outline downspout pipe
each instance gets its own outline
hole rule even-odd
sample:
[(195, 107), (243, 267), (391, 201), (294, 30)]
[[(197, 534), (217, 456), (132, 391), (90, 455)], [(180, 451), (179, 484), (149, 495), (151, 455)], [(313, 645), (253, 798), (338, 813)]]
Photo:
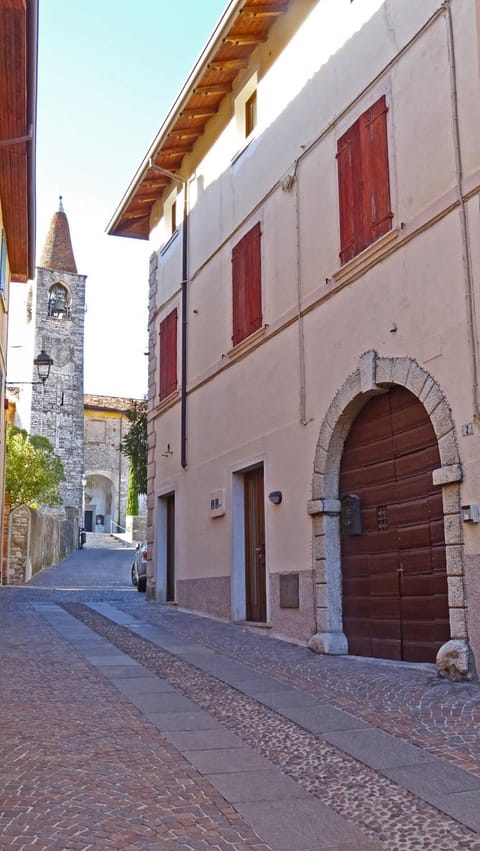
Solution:
[(447, 27), (447, 36), (450, 73), (451, 103), (457, 189), (460, 217), (465, 288), (465, 296), (467, 320), (467, 334), (471, 361), (472, 379), (472, 395), (474, 419), (478, 424), (480, 420), (479, 389), (479, 372), (478, 339), (474, 287), (468, 223), (468, 214), (464, 198), (463, 183), (463, 169), (459, 120), (458, 97), (453, 21), (450, 0), (444, 0), (442, 6), (445, 10), (445, 16)]
[(184, 197), (182, 235), (182, 279), (181, 284), (182, 298), (181, 315), (182, 319), (181, 326), (181, 454), (181, 465), (184, 470), (187, 466), (187, 341), (188, 319), (188, 205), (188, 180), (175, 173), (156, 165), (150, 157), (148, 168), (162, 174), (183, 186)]

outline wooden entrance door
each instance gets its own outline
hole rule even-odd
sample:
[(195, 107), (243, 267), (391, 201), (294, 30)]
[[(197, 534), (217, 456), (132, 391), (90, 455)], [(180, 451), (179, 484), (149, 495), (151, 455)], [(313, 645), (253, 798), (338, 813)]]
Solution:
[(413, 661), (433, 661), (440, 646), (450, 638), (442, 498), (441, 488), (432, 485), (432, 470), (440, 466), (438, 447), (431, 423), (421, 403), (405, 388), (394, 388), (390, 392), (370, 400), (355, 420), (345, 443), (340, 476), (340, 495), (354, 494), (360, 498), (362, 532), (356, 535), (349, 535), (348, 525), (342, 523), (342, 568), (344, 629), (348, 639), (350, 654)]
[(245, 544), (246, 615), (246, 621), (266, 622), (266, 575), (265, 550), (264, 486), (263, 466), (244, 473), (244, 480)]
[(170, 494), (165, 498), (166, 502), (166, 602), (175, 602), (175, 498), (174, 494)]

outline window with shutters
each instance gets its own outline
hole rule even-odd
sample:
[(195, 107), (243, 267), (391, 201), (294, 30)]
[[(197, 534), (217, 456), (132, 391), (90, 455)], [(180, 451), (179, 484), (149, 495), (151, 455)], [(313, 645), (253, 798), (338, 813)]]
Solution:
[(164, 399), (177, 389), (177, 309), (175, 309), (160, 323), (160, 400)]
[(232, 253), (232, 278), (233, 300), (232, 308), (233, 318), (233, 330), (232, 341), (235, 346), (262, 326), (261, 269), (261, 234), (260, 223), (257, 223), (234, 247)]
[(338, 180), (339, 186), (340, 244), (340, 259), (342, 264), (346, 263), (391, 229), (393, 216), (391, 210), (387, 134), (387, 107), (384, 95), (358, 118), (358, 120), (338, 139), (337, 148)]

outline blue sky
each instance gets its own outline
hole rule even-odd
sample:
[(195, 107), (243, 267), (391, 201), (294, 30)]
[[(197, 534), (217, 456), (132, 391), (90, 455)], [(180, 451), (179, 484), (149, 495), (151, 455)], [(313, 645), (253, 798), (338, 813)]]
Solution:
[(101, 0), (40, 0), (39, 74), (37, 162), (37, 259), (61, 193), (68, 218), (79, 273), (88, 275), (85, 353), (85, 392), (125, 396), (141, 396), (146, 390), (146, 321), (148, 256), (153, 247), (142, 241), (106, 236), (105, 228), (168, 111), (225, 8), (227, 0), (139, 0), (135, 3)]

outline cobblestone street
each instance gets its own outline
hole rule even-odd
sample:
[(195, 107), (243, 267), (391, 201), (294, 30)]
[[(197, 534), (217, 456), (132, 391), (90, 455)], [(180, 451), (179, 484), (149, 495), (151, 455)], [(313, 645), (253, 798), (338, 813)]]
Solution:
[(0, 818), (0, 849), (269, 849), (283, 851), (409, 849), (480, 849), (480, 685), (450, 684), (438, 678), (432, 665), (417, 666), (320, 656), (262, 633), (149, 603), (130, 583), (132, 551), (107, 536), (89, 536), (86, 548), (34, 578), (27, 586), (0, 588), (2, 751)]

